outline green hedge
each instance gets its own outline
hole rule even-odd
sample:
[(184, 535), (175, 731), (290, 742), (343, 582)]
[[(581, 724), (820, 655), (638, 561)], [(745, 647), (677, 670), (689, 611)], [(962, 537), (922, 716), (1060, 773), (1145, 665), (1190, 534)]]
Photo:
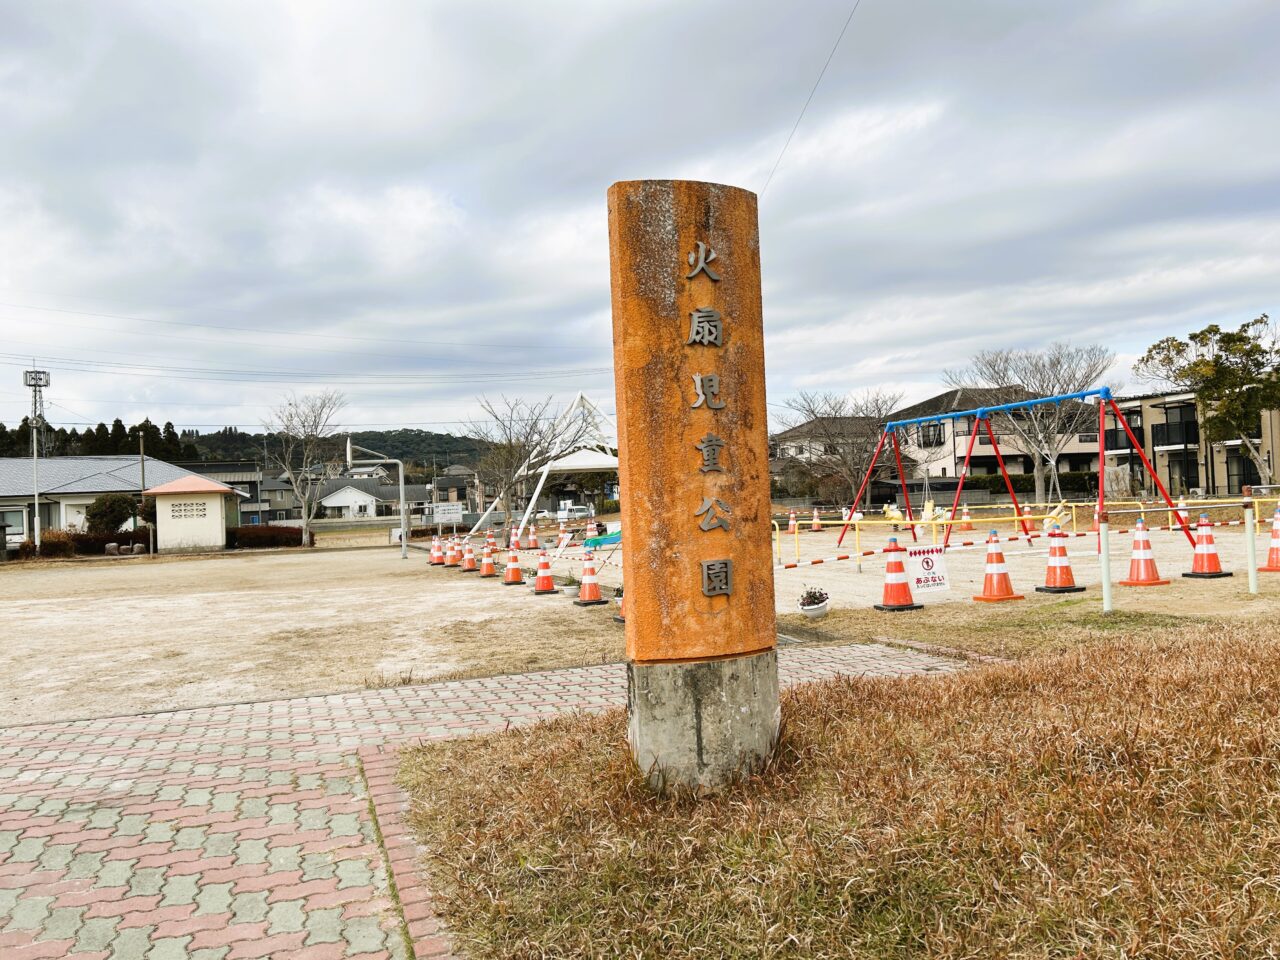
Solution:
[[(227, 547), (231, 549), (244, 549), (290, 547), (298, 547), (302, 545), (301, 527), (262, 525), (251, 524), (227, 529)], [(310, 537), (312, 547), (315, 543), (314, 532)]]
[[(1070, 496), (1074, 494), (1089, 495), (1096, 493), (1097, 487), (1097, 476), (1094, 472), (1077, 471), (1060, 473), (1059, 480), (1063, 495)], [(994, 494), (1007, 494), (1004, 477), (998, 473), (991, 475), (971, 475), (965, 479), (965, 488), (986, 490)], [(1009, 474), (1016, 494), (1033, 493), (1035, 489), (1034, 475), (1028, 474)]]

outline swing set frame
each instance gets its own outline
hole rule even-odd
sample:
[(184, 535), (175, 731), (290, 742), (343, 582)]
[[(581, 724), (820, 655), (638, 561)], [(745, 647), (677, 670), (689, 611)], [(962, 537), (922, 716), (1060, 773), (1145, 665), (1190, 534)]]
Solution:
[(1105, 509), (1105, 447), (1106, 417), (1109, 410), (1125, 431), (1133, 449), (1137, 451), (1145, 469), (1173, 514), (1177, 517), (1185, 536), (1194, 548), (1195, 539), (1186, 518), (1177, 508), (1115, 401), (1109, 388), (1104, 387), (1073, 393), (1032, 399), (956, 412), (886, 422), (850, 511), (850, 520), (844, 523), (837, 545), (842, 543), (870, 481), (886, 442), (890, 440), (905, 506), (906, 516), (914, 542), (918, 540), (898, 436), (899, 428), (974, 418), (943, 541), (944, 550), (948, 545), (970, 465), (975, 442), (980, 432), (985, 430), (1024, 534), (1030, 537), (1031, 531), (1022, 511), (991, 424), (991, 414), (1071, 401), (1084, 402), (1096, 398), (1098, 413), (1098, 460), (1097, 511), (1100, 516)]

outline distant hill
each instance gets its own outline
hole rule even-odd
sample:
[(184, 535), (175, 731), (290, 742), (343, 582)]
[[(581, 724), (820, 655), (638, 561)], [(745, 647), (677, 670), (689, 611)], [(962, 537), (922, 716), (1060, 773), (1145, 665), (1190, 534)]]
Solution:
[[(483, 441), (417, 429), (358, 431), (351, 434), (354, 444), (381, 452), (388, 457), (430, 466), (434, 460), (440, 468), (453, 463), (474, 465), (483, 445)], [(182, 441), (196, 446), (202, 460), (262, 460), (264, 435), (260, 433), (247, 433), (231, 426), (211, 433), (203, 433), (187, 430), (181, 432)]]
[[(73, 429), (47, 427), (40, 435), (42, 456), (138, 454), (140, 438), (148, 455), (166, 461), (199, 461), (263, 460), (264, 435), (228, 427), (209, 433), (187, 430), (177, 431), (170, 421), (159, 427), (147, 419), (128, 428), (118, 417), (109, 427), (104, 423), (83, 432)], [(451, 464), (474, 466), (485, 445), (484, 441), (416, 429), (381, 430), (352, 433), (354, 443), (429, 470), (434, 464), (439, 470)], [(30, 455), (29, 421), (25, 418), (12, 429), (0, 422), (0, 457), (18, 457)]]

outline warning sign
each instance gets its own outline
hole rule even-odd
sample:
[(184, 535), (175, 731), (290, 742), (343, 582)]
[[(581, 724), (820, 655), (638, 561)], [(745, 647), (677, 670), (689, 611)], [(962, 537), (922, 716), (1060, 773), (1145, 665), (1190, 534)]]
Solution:
[(913, 596), (918, 593), (950, 590), (944, 555), (944, 548), (940, 545), (908, 548), (907, 572)]

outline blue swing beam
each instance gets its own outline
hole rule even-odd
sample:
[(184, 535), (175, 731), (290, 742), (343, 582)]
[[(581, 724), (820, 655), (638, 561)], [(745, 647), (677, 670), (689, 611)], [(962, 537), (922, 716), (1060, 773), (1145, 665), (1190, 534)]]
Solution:
[(898, 427), (939, 422), (972, 417), (979, 420), (988, 418), (988, 414), (1052, 404), (1059, 404), (1065, 401), (1082, 400), (1095, 397), (1105, 401), (1112, 401), (1112, 393), (1109, 388), (1104, 387), (1074, 393), (1015, 402), (964, 411), (886, 422), (883, 430), (888, 433), (894, 433)]

